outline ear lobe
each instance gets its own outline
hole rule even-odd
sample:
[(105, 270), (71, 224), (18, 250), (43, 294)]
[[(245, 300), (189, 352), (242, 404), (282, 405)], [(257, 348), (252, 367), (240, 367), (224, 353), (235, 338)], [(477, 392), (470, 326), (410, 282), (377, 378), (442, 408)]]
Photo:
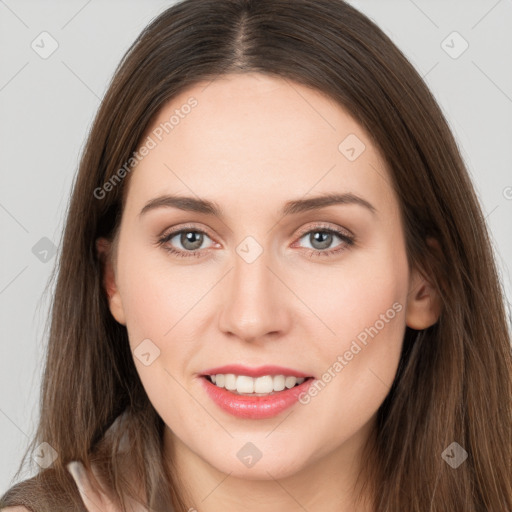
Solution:
[[(441, 303), (440, 298), (436, 290), (432, 285), (430, 280), (425, 277), (416, 267), (412, 272), (409, 289), (406, 307), (406, 325), (411, 328), (417, 330), (423, 330), (433, 325), (438, 321), (441, 311)], [(439, 248), (436, 240), (429, 241), (429, 245), (434, 245), (437, 251)]]
[(123, 325), (126, 325), (125, 317), (120, 294), (116, 284), (116, 279), (111, 254), (111, 242), (103, 237), (96, 240), (96, 249), (98, 257), (101, 263), (102, 271), (102, 285), (107, 297), (109, 304), (109, 308), (116, 321)]

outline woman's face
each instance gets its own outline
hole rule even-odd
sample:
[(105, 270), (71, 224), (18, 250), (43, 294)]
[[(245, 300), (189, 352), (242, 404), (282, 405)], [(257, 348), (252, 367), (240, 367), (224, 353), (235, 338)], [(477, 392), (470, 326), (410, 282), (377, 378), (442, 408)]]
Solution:
[[(199, 462), (226, 473), (246, 478), (281, 478), (324, 461), (355, 460), (374, 423), (376, 412), (389, 391), (397, 369), (405, 327), (423, 328), (435, 322), (426, 282), (409, 270), (398, 204), (386, 166), (366, 132), (338, 104), (313, 90), (289, 81), (258, 74), (221, 76), (210, 83), (198, 84), (174, 98), (161, 111), (144, 138), (130, 182), (120, 228), (114, 275), (106, 273), (112, 314), (126, 325), (137, 371), (153, 405), (167, 426), (166, 439)], [(287, 377), (313, 377), (288, 390), (296, 381)], [(228, 375), (209, 382), (207, 374)]]

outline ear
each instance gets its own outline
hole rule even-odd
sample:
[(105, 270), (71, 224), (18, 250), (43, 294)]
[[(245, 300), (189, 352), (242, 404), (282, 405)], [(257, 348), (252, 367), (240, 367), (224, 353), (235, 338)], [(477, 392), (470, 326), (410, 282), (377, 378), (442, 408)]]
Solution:
[[(437, 322), (439, 318), (441, 310), (440, 298), (436, 290), (432, 285), (432, 280), (430, 276), (425, 277), (417, 268), (414, 268), (411, 274), (407, 301), (406, 314), (406, 325), (411, 328), (417, 330), (422, 330), (431, 326)], [(427, 242), (430, 247), (436, 251), (440, 250), (437, 240), (429, 239)]]
[(113, 261), (111, 255), (111, 242), (104, 237), (96, 239), (96, 246), (97, 254), (102, 266), (102, 285), (107, 295), (110, 310), (114, 318), (122, 325), (126, 325), (125, 316), (120, 294), (116, 284), (116, 279)]

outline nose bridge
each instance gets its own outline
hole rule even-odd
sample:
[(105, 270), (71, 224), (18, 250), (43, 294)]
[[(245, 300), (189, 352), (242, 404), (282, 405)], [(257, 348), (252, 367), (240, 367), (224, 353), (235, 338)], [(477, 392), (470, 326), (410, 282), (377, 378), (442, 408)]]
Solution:
[(239, 244), (233, 257), (233, 269), (230, 273), (228, 288), (224, 300), (220, 320), (220, 326), (221, 330), (237, 335), (240, 339), (253, 340), (263, 337), (267, 334), (279, 332), (285, 330), (289, 327), (286, 299), (283, 295), (279, 281), (268, 267), (272, 266), (270, 254), (252, 237), (248, 237)]

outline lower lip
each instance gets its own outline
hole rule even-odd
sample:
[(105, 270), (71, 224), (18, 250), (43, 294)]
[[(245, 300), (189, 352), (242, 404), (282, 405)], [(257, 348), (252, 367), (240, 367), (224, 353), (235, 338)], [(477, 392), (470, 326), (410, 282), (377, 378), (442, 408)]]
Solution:
[(237, 395), (223, 388), (218, 387), (212, 383), (205, 377), (201, 377), (201, 380), (209, 397), (223, 410), (237, 417), (253, 419), (261, 419), (270, 418), (276, 416), (296, 403), (302, 393), (305, 393), (312, 382), (314, 378), (309, 378), (300, 385), (266, 396)]

